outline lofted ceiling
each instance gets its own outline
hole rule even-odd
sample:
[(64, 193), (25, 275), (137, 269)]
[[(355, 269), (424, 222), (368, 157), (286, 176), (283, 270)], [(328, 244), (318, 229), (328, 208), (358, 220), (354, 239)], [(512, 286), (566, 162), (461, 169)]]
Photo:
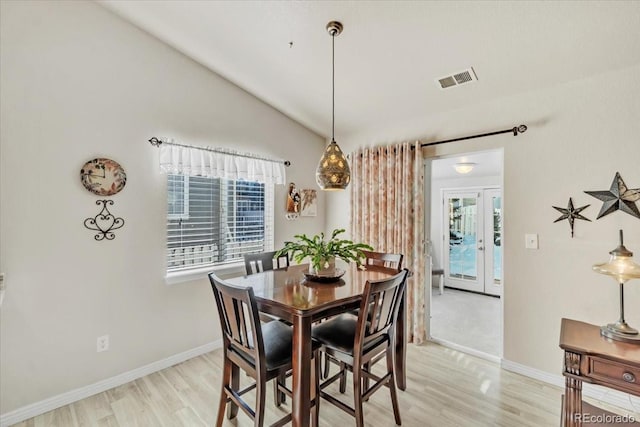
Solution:
[[(142, 1), (102, 0), (100, 4), (239, 86), (325, 138), (331, 134), (331, 38), (324, 29), (328, 21), (339, 20), (344, 24), (344, 31), (336, 40), (336, 140), (385, 123), (420, 118), (523, 92), (533, 91), (640, 63), (640, 1), (584, 1), (423, 1)], [(437, 79), (470, 67), (475, 70), (479, 81), (443, 90), (438, 87)]]

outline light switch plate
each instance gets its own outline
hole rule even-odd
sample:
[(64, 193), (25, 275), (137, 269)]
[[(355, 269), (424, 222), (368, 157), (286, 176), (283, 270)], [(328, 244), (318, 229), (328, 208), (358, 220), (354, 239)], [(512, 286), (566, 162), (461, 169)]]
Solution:
[(539, 248), (538, 241), (538, 235), (536, 234), (525, 234), (525, 248), (530, 249), (537, 249)]

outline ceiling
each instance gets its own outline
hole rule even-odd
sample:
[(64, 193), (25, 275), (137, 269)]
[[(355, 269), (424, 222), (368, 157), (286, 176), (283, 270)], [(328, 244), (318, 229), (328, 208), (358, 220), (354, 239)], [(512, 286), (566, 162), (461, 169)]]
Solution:
[[(640, 63), (640, 1), (543, 2), (497, 1), (278, 1), (138, 1), (104, 0), (99, 3), (323, 136), (331, 136), (331, 38), (324, 29), (328, 21), (339, 20), (344, 24), (344, 32), (335, 40), (336, 74), (336, 140), (386, 123), (422, 118), (522, 92), (533, 91)], [(479, 81), (443, 90), (437, 84), (437, 79), (470, 67), (474, 68)]]
[[(502, 168), (503, 162), (502, 151), (498, 150), (491, 150), (489, 151), (477, 152), (431, 160), (431, 177), (433, 180), (454, 179), (471, 179), (483, 177), (493, 177), (502, 175)], [(473, 168), (468, 174), (461, 174), (457, 173), (454, 167), (456, 163), (475, 163)]]

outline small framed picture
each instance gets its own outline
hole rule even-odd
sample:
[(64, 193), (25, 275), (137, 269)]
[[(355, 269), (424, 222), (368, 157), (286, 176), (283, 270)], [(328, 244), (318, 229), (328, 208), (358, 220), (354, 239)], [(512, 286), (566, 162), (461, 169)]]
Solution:
[(300, 191), (302, 192), (301, 202), (301, 208), (300, 215), (310, 217), (317, 216), (317, 191), (314, 189), (304, 189)]

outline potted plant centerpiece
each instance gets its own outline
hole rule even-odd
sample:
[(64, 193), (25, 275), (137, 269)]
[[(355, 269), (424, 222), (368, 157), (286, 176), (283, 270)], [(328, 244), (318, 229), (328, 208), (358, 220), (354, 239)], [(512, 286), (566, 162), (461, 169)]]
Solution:
[(355, 243), (351, 240), (341, 239), (338, 236), (346, 231), (343, 229), (337, 229), (332, 232), (330, 239), (326, 242), (324, 232), (310, 238), (304, 234), (293, 236), (298, 240), (285, 242), (285, 246), (277, 252), (276, 257), (279, 256), (287, 255), (292, 259), (299, 263), (308, 257), (310, 262), (309, 269), (309, 274), (324, 277), (331, 277), (336, 276), (335, 265), (335, 259), (339, 258), (346, 262), (354, 261), (360, 267), (361, 261), (365, 256), (362, 251), (365, 250), (373, 250), (372, 246), (362, 243)]

